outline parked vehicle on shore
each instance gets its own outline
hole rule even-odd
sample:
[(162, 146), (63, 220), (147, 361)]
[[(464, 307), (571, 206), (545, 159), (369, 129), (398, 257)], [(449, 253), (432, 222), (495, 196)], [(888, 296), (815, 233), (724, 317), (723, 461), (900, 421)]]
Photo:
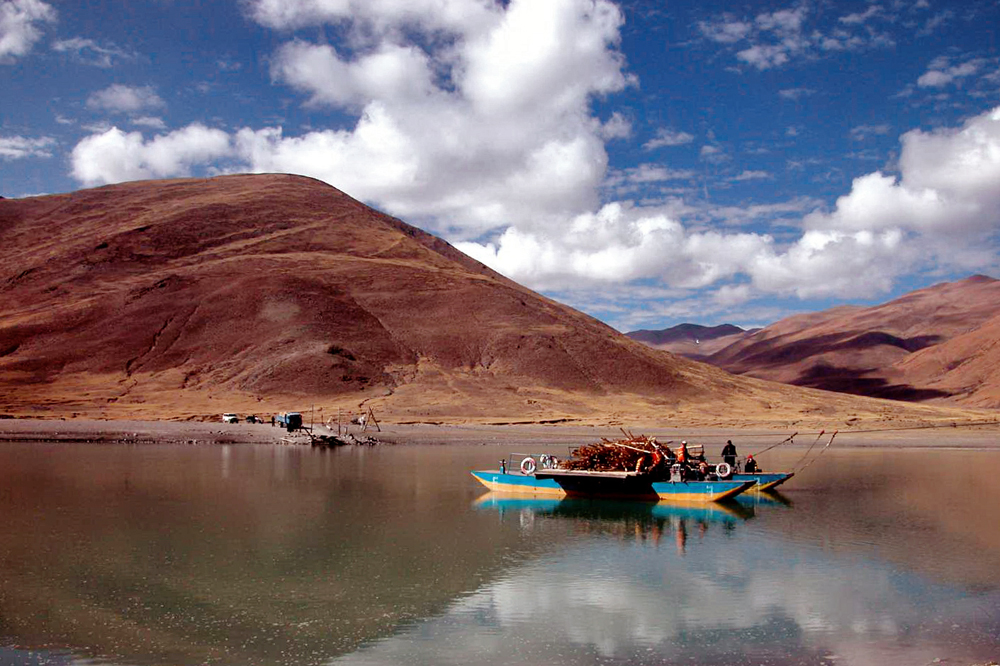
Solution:
[(303, 427), (303, 421), (301, 413), (295, 412), (285, 412), (277, 415), (276, 419), (279, 426), (285, 428), (288, 432), (292, 432)]

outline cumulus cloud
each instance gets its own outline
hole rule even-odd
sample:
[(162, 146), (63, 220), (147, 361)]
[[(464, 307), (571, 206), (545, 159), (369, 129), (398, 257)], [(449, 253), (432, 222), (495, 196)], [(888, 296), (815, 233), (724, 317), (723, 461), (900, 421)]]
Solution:
[(114, 113), (133, 113), (145, 110), (162, 108), (166, 105), (152, 87), (148, 86), (137, 87), (119, 84), (114, 84), (106, 88), (94, 93), (88, 98), (86, 105), (89, 109), (108, 111)]
[(855, 179), (851, 192), (839, 198), (831, 211), (815, 210), (820, 203), (812, 198), (789, 202), (780, 210), (718, 209), (711, 214), (737, 224), (758, 216), (798, 214), (803, 232), (790, 242), (780, 243), (770, 234), (703, 232), (656, 208), (621, 204), (607, 205), (597, 214), (580, 217), (544, 235), (511, 228), (492, 243), (464, 243), (460, 249), (510, 276), (542, 288), (568, 288), (586, 281), (605, 282), (652, 279), (674, 287), (701, 288), (744, 277), (745, 289), (720, 291), (720, 298), (731, 299), (750, 294), (782, 294), (806, 298), (886, 293), (900, 275), (928, 264), (976, 269), (976, 262), (990, 261), (994, 253), (981, 251), (1000, 228), (1000, 112), (999, 108), (968, 120), (962, 127), (928, 132), (916, 130), (903, 135), (898, 176), (876, 172)]
[(616, 92), (633, 83), (617, 46), (624, 17), (614, 4), (605, 0), (555, 0), (544, 3), (516, 0), (505, 5), (474, 0), (422, 0), (410, 3), (301, 0), (281, 3), (262, 0), (251, 4), (252, 15), (265, 25), (287, 28), (318, 23), (333, 23), (349, 33), (368, 36), (336, 45), (293, 40), (279, 48), (273, 61), (273, 78), (304, 94), (312, 106), (338, 108), (357, 115), (356, 126), (345, 130), (321, 130), (290, 137), (280, 127), (240, 131), (236, 143), (254, 171), (280, 170), (313, 175), (392, 212), (433, 225), (445, 218), (453, 228), (474, 235), (511, 223), (525, 224), (570, 216), (595, 207), (608, 160), (603, 141), (629, 133), (630, 124), (620, 115), (603, 123), (590, 114), (592, 98)]
[(914, 130), (903, 135), (898, 176), (876, 172), (855, 179), (850, 193), (838, 199), (832, 212), (808, 216), (805, 221), (809, 229), (828, 229), (851, 232), (898, 229), (937, 236), (972, 235), (972, 239), (980, 239), (994, 232), (1000, 225), (1000, 107), (970, 119), (961, 128), (944, 128), (929, 132)]
[(102, 133), (89, 136), (78, 143), (71, 154), (72, 172), (75, 178), (89, 186), (131, 180), (184, 176), (189, 175), (192, 166), (231, 155), (231, 141), (229, 136), (221, 130), (207, 128), (197, 123), (165, 135), (160, 135), (146, 141), (140, 132), (126, 133), (114, 127)]
[(11, 62), (18, 57), (26, 55), (41, 38), (43, 24), (55, 22), (57, 15), (56, 10), (49, 4), (40, 0), (1, 0), (0, 5), (0, 63)]
[(501, 267), (504, 272), (539, 288), (560, 289), (579, 285), (581, 280), (602, 283), (623, 283), (644, 278), (659, 278), (672, 285), (684, 288), (700, 288), (745, 270), (750, 266), (743, 261), (761, 253), (771, 241), (767, 238), (751, 234), (690, 233), (664, 209), (639, 207), (617, 202), (604, 206), (596, 212), (579, 215), (561, 227), (547, 230), (545, 234), (508, 227), (495, 244), (459, 243), (457, 247), (487, 265)]
[(312, 104), (339, 107), (361, 107), (375, 99), (403, 105), (417, 102), (431, 94), (434, 88), (431, 64), (425, 52), (416, 47), (385, 44), (351, 62), (343, 60), (332, 46), (325, 44), (319, 45), (297, 41), (284, 45), (277, 53), (273, 69), (274, 76), (310, 95)]
[(18, 136), (0, 136), (0, 159), (9, 160), (33, 157), (52, 157), (50, 149), (57, 143), (53, 137), (43, 137), (33, 138)]
[(441, 31), (449, 33), (469, 34), (489, 29), (501, 12), (492, 0), (410, 0), (403, 2), (396, 0), (252, 0), (249, 4), (253, 18), (264, 26), (287, 30), (326, 23), (344, 24), (358, 32), (367, 32), (379, 37), (395, 34), (407, 28), (430, 33)]

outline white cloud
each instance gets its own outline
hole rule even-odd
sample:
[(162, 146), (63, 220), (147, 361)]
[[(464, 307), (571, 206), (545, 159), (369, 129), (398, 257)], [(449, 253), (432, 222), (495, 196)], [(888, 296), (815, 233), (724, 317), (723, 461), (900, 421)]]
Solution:
[(644, 163), (634, 167), (611, 172), (607, 178), (606, 185), (613, 188), (624, 183), (638, 184), (690, 179), (695, 176), (695, 172), (691, 170), (675, 169), (659, 164)]
[[(809, 28), (808, 23), (819, 24), (823, 7), (802, 3), (793, 7), (770, 12), (760, 13), (753, 17), (738, 18), (727, 12), (714, 20), (699, 22), (699, 28), (703, 35), (712, 41), (734, 49), (737, 60), (759, 70), (779, 68), (801, 58), (815, 58), (829, 52), (891, 47), (894, 43), (887, 33), (879, 31), (871, 25), (874, 20), (889, 20), (879, 6), (873, 5), (863, 12), (841, 16), (836, 27), (825, 31), (819, 26)], [(788, 97), (793, 98), (796, 89), (790, 89)]]
[(70, 54), (76, 61), (104, 68), (109, 68), (113, 65), (115, 60), (133, 60), (137, 57), (135, 53), (124, 50), (114, 45), (102, 46), (93, 40), (78, 37), (70, 39), (55, 41), (52, 45), (53, 51)]
[(131, 119), (133, 125), (141, 126), (159, 130), (166, 129), (166, 123), (162, 118), (153, 116), (142, 116)]
[(956, 244), (959, 232), (976, 242), (1000, 227), (1000, 107), (968, 120), (961, 128), (946, 128), (928, 132), (914, 130), (903, 135), (898, 177), (877, 172), (855, 179), (851, 192), (838, 199), (833, 213), (808, 216), (805, 221), (808, 228), (853, 232), (862, 230), (879, 232), (890, 229), (900, 229), (938, 236), (948, 235)]
[(921, 87), (932, 87), (941, 88), (959, 80), (977, 74), (987, 61), (981, 58), (971, 60), (955, 65), (950, 65), (949, 58), (936, 58), (930, 65), (927, 72), (920, 76), (917, 81), (917, 85)]
[[(720, 291), (719, 299), (738, 299), (741, 295), (775, 293), (803, 298), (872, 296), (888, 291), (896, 277), (921, 265), (958, 266), (972, 270), (996, 255), (983, 249), (1000, 226), (1000, 112), (1000, 108), (970, 119), (963, 127), (930, 132), (912, 131), (902, 137), (899, 178), (877, 172), (856, 179), (851, 192), (839, 198), (832, 212), (815, 211), (802, 217), (803, 233), (784, 246), (767, 234), (698, 232), (658, 209), (623, 204), (606, 205), (597, 215), (581, 217), (566, 225), (530, 233), (512, 227), (491, 244), (460, 244), (461, 249), (515, 279), (540, 288), (565, 288), (586, 283), (654, 279), (672, 287), (701, 288), (716, 284), (720, 290), (728, 281), (744, 276), (745, 289)], [(714, 209), (710, 215), (738, 225), (757, 216), (794, 215), (819, 207), (816, 199), (800, 199), (769, 210)]]
[(796, 100), (816, 94), (819, 91), (809, 88), (793, 88), (789, 89), (783, 89), (779, 91), (779, 95), (783, 98), (792, 100)]
[(769, 172), (761, 170), (745, 170), (733, 178), (733, 180), (738, 181), (769, 179), (773, 177)]
[(917, 33), (920, 35), (928, 35), (933, 33), (938, 28), (954, 18), (954, 12), (950, 10), (944, 10), (929, 18), (922, 29)]
[(905, 238), (901, 231), (894, 229), (877, 233), (862, 231), (852, 233), (824, 230), (809, 230), (784, 252), (763, 252), (754, 257), (753, 265), (748, 272), (752, 276), (754, 288), (766, 293), (793, 294), (800, 298), (826, 297), (830, 296), (855, 297), (860, 294), (875, 294), (887, 292), (898, 275), (912, 267), (920, 256), (916, 248), (904, 242)]
[(661, 128), (658, 129), (654, 138), (643, 144), (643, 148), (648, 151), (663, 147), (670, 147), (688, 144), (694, 141), (694, 136), (689, 133)]
[(792, 50), (787, 45), (781, 44), (775, 45), (755, 45), (741, 51), (736, 54), (738, 59), (752, 65), (760, 70), (768, 69), (782, 65), (789, 61), (789, 54)]
[(807, 12), (805, 5), (801, 5), (793, 9), (789, 9), (779, 10), (772, 13), (763, 13), (758, 15), (755, 20), (756, 25), (763, 30), (772, 31), (784, 35), (797, 35), (801, 31)]
[(615, 111), (609, 119), (600, 125), (599, 134), (604, 140), (621, 139), (629, 138), (632, 133), (632, 125), (631, 121), (619, 112)]
[(750, 23), (734, 19), (729, 14), (717, 20), (709, 22), (699, 22), (699, 28), (706, 37), (713, 41), (724, 44), (732, 44), (740, 41), (746, 38), (751, 34), (752, 28)]
[(882, 7), (878, 5), (871, 5), (863, 12), (852, 13), (839, 18), (839, 22), (846, 24), (862, 24), (866, 22), (871, 18), (882, 13)]
[(52, 157), (50, 149), (56, 142), (54, 138), (48, 137), (31, 138), (19, 136), (0, 136), (0, 159), (9, 160), (33, 157)]
[(26, 55), (41, 37), (41, 26), (55, 21), (57, 16), (56, 10), (49, 4), (38, 0), (1, 0), (0, 5), (0, 63), (11, 62), (17, 57)]
[(160, 135), (146, 141), (140, 132), (125, 133), (117, 128), (112, 128), (103, 133), (91, 135), (78, 143), (71, 154), (73, 176), (86, 185), (94, 185), (141, 179), (183, 176), (189, 175), (191, 166), (226, 157), (232, 153), (230, 137), (221, 130), (207, 128), (197, 123), (165, 135)]
[(252, 5), (253, 15), (266, 25), (289, 27), (327, 21), (370, 37), (341, 46), (295, 40), (281, 46), (274, 59), (273, 76), (305, 94), (310, 105), (336, 107), (357, 115), (356, 125), (346, 130), (320, 130), (289, 137), (281, 128), (244, 129), (236, 142), (252, 171), (291, 171), (318, 177), (392, 213), (432, 224), (445, 219), (452, 229), (472, 235), (509, 224), (532, 224), (571, 216), (596, 206), (607, 163), (604, 140), (626, 135), (631, 125), (620, 115), (602, 123), (590, 114), (593, 97), (619, 91), (633, 82), (617, 49), (623, 17), (615, 5), (605, 0), (515, 0), (505, 6), (474, 0), (422, 0), (410, 3), (305, 0), (277, 3), (260, 0)]
[(500, 11), (493, 0), (250, 0), (249, 4), (253, 18), (262, 25), (285, 30), (326, 23), (346, 25), (360, 32), (368, 32), (377, 37), (392, 35), (407, 28), (429, 33), (441, 31), (464, 34), (477, 34), (495, 23)]
[(351, 62), (343, 60), (331, 45), (317, 45), (296, 41), (283, 46), (277, 53), (272, 71), (276, 77), (311, 95), (311, 104), (339, 107), (359, 108), (376, 99), (397, 104), (417, 103), (432, 94), (434, 90), (430, 60), (422, 50), (413, 46), (381, 45), (377, 50)]
[(862, 125), (854, 127), (850, 131), (850, 135), (852, 139), (858, 141), (863, 140), (871, 136), (879, 136), (888, 134), (891, 130), (890, 124), (879, 124), (877, 125)]
[(721, 221), (727, 226), (738, 226), (760, 221), (770, 221), (772, 225), (777, 222), (788, 224), (790, 219), (797, 224), (803, 214), (821, 207), (823, 201), (810, 197), (800, 196), (787, 201), (768, 204), (755, 204), (743, 207), (733, 206), (715, 206), (707, 209), (707, 215), (712, 218)]
[(730, 158), (719, 146), (712, 144), (704, 144), (699, 151), (699, 156), (701, 159), (711, 163), (718, 164), (726, 161)]
[(91, 109), (108, 111), (115, 113), (133, 113), (145, 110), (162, 108), (166, 105), (151, 86), (138, 87), (119, 84), (114, 84), (106, 88), (94, 93), (87, 99), (86, 106)]
[(746, 269), (743, 259), (752, 257), (762, 251), (771, 241), (753, 234), (685, 233), (684, 226), (659, 209), (636, 207), (620, 203), (604, 205), (597, 213), (582, 214), (559, 228), (547, 229), (545, 234), (508, 228), (494, 244), (458, 243), (458, 248), (490, 266), (501, 266), (504, 272), (539, 288), (557, 289), (579, 286), (582, 280), (592, 283), (621, 283), (652, 277), (663, 279), (669, 284), (685, 288), (701, 288)]

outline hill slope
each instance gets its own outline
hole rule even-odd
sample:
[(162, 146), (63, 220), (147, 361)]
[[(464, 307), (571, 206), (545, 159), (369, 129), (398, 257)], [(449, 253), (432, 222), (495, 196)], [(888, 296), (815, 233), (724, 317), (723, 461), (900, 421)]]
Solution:
[(1000, 281), (984, 276), (974, 276), (961, 281), (940, 284), (911, 293), (887, 303), (868, 308), (850, 306), (786, 318), (735, 343), (704, 360), (732, 372), (782, 382), (856, 394), (905, 400), (951, 402), (986, 407), (1000, 407), (1000, 401), (993, 397), (1000, 393), (988, 354), (979, 353), (980, 348), (997, 342), (998, 327), (990, 323), (1000, 302)]
[(715, 422), (724, 414), (834, 414), (838, 409), (883, 414), (895, 411), (879, 403), (826, 396), (730, 375), (641, 345), (590, 317), (538, 295), (486, 268), (437, 238), (369, 208), (324, 183), (296, 176), (261, 175), (130, 183), (67, 194), (0, 202), (0, 241), (5, 249), (0, 265), (0, 410), (10, 413), (185, 418), (233, 411), (267, 413), (283, 409), (355, 407), (365, 400), (396, 420), (436, 418), (453, 419), (666, 418), (684, 413)]

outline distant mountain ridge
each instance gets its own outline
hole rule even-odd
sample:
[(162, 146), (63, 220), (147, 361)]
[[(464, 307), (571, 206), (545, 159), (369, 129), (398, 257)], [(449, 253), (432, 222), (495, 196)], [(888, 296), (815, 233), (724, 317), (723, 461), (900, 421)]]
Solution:
[(659, 330), (639, 330), (626, 333), (628, 337), (661, 350), (667, 351), (694, 360), (702, 361), (715, 352), (735, 342), (751, 332), (731, 324), (725, 324), (714, 326), (705, 326), (689, 323), (683, 323), (670, 328)]
[(639, 330), (626, 333), (629, 338), (652, 345), (659, 345), (667, 343), (677, 342), (682, 340), (691, 341), (699, 340), (704, 341), (712, 340), (722, 337), (740, 334), (745, 332), (743, 328), (730, 324), (725, 324), (714, 326), (705, 326), (689, 323), (683, 323), (666, 329), (658, 330)]

